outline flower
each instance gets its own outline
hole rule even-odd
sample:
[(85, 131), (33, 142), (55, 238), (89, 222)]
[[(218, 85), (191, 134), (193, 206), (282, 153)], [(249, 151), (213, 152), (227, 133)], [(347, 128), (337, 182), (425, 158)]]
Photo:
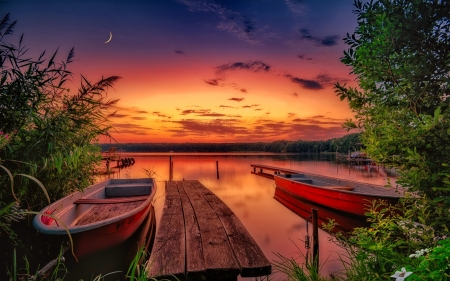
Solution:
[(397, 278), (394, 280), (398, 281), (402, 281), (406, 279), (405, 278), (409, 276), (414, 272), (407, 272), (405, 268), (403, 267), (402, 266), (401, 271), (396, 271), (394, 275), (390, 276), (393, 278)]
[(415, 254), (412, 254), (408, 256), (411, 258), (419, 258), (419, 257), (424, 255), (426, 253), (427, 255), (430, 251), (427, 247), (426, 249), (422, 249), (415, 252)]

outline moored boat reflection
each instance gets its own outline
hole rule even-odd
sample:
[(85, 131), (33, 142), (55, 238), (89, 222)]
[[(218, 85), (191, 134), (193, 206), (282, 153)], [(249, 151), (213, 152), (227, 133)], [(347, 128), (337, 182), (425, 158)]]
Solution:
[(354, 215), (346, 213), (340, 212), (336, 210), (304, 200), (297, 196), (291, 193), (284, 191), (276, 186), (274, 197), (277, 200), (289, 209), (295, 213), (299, 215), (306, 220), (311, 215), (312, 209), (318, 209), (318, 220), (319, 226), (326, 224), (333, 220), (336, 224), (333, 230), (335, 233), (340, 231), (344, 233), (351, 232), (354, 228), (359, 227), (367, 226), (368, 224), (364, 217)]

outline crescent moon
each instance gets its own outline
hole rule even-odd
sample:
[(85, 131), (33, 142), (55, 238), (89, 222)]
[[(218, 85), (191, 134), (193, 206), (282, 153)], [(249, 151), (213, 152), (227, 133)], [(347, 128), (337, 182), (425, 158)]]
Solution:
[(110, 36), (108, 40), (105, 42), (104, 41), (105, 44), (110, 42), (112, 38), (112, 34), (110, 31)]

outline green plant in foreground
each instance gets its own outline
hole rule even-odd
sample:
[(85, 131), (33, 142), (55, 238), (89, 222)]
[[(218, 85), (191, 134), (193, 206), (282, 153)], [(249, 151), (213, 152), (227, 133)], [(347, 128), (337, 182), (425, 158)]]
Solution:
[(429, 280), (438, 281), (450, 280), (450, 239), (446, 239), (438, 242), (438, 245), (432, 249), (417, 250), (415, 254), (411, 254), (408, 259), (403, 260), (405, 261), (404, 268), (413, 273), (408, 277), (408, 281), (425, 281)]
[(298, 251), (299, 257), (301, 261), (300, 263), (294, 258), (289, 258), (284, 256), (280, 254), (276, 254), (279, 260), (275, 261), (272, 263), (276, 271), (284, 274), (288, 281), (326, 281), (328, 278), (321, 277), (320, 274), (321, 269), (326, 262), (326, 260), (323, 264), (319, 264), (318, 261), (314, 261), (311, 257), (308, 257), (309, 253), (308, 251), (305, 255), (295, 243), (294, 244)]

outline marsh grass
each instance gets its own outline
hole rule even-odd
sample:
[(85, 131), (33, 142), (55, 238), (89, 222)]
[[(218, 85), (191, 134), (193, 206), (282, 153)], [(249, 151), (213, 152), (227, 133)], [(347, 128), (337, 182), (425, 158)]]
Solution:
[(300, 262), (296, 259), (292, 257), (287, 257), (280, 254), (275, 254), (279, 259), (272, 262), (276, 273), (277, 272), (281, 273), (287, 276), (285, 280), (292, 281), (322, 281), (331, 280), (319, 275), (323, 266), (328, 260), (328, 257), (324, 262), (320, 263), (312, 258), (309, 250), (305, 253), (293, 242), (297, 250), (299, 257)]

